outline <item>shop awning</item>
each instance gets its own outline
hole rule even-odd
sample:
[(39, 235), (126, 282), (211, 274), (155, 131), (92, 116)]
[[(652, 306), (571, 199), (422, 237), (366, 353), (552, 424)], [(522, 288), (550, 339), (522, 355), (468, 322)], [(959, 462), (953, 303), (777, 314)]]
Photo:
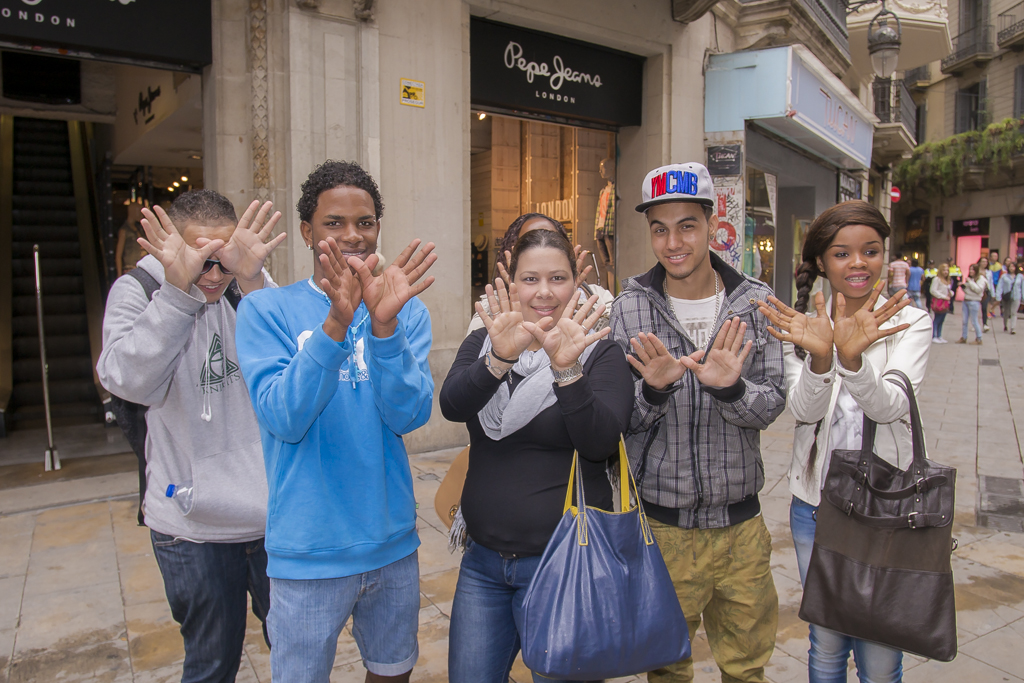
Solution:
[(800, 44), (754, 51), (712, 55), (705, 77), (705, 132), (741, 131), (749, 120), (838, 167), (850, 170), (868, 168), (871, 160), (873, 129), (878, 120), (811, 52)]
[[(886, 6), (899, 17), (902, 41), (896, 70), (904, 71), (919, 67), (944, 58), (952, 51), (947, 12), (944, 3), (940, 4), (937, 0), (912, 5), (901, 2), (891, 2)], [(853, 69), (862, 77), (870, 77), (873, 73), (867, 46), (868, 25), (881, 8), (881, 2), (865, 6), (847, 18), (850, 52)], [(894, 23), (890, 18), (889, 25)]]

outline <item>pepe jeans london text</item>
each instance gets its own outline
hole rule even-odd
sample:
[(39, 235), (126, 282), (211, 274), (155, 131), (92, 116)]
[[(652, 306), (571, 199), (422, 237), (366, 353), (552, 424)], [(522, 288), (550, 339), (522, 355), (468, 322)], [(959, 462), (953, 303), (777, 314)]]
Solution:
[[(526, 73), (526, 81), (533, 84), (535, 76), (547, 77), (549, 86), (553, 91), (558, 91), (566, 81), (574, 83), (583, 83), (599, 89), (602, 85), (600, 74), (592, 75), (573, 70), (565, 66), (560, 55), (555, 55), (552, 59), (552, 67), (543, 62), (529, 61), (523, 57), (523, 47), (515, 41), (509, 41), (504, 53), (504, 64), (509, 69), (518, 69)], [(534, 96), (538, 98), (575, 103), (575, 97), (558, 93), (537, 90)]]

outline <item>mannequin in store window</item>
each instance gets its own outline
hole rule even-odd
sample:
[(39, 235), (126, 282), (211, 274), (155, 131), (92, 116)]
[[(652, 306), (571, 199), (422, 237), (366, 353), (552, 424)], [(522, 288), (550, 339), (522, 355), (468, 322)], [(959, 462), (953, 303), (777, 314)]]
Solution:
[(599, 195), (595, 223), (595, 239), (597, 251), (601, 257), (606, 274), (607, 279), (605, 284), (608, 289), (614, 291), (614, 276), (613, 272), (615, 247), (614, 243), (616, 194), (615, 189), (615, 160), (607, 157), (600, 162), (600, 174), (607, 182)]

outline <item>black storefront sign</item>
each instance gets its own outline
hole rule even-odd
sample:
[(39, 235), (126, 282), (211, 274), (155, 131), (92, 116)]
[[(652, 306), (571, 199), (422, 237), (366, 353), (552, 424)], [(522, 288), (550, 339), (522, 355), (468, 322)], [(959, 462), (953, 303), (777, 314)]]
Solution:
[(954, 220), (952, 223), (952, 233), (953, 237), (957, 237), (977, 235), (989, 235), (989, 217), (971, 219), (961, 220)]
[(166, 0), (38, 0), (0, 0), (0, 40), (10, 46), (54, 48), (71, 54), (162, 65), (171, 68), (197, 72), (212, 62), (212, 29), (211, 0), (170, 1)]
[(643, 68), (644, 58), (634, 55), (531, 30), (475, 18), (471, 19), (471, 98), (474, 105), (592, 122), (612, 126), (641, 125)]
[(739, 143), (731, 145), (709, 146), (707, 155), (708, 169), (710, 175), (714, 177), (743, 175), (742, 147)]

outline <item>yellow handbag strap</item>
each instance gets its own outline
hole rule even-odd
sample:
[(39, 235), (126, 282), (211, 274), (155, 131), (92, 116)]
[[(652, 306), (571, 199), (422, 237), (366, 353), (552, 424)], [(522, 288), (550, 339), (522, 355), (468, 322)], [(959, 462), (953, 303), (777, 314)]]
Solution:
[[(624, 441), (620, 434), (619, 453), (621, 512), (626, 512), (630, 510), (630, 490), (634, 490), (640, 512), (641, 528), (646, 545), (651, 545), (656, 542), (641, 504), (639, 491), (628, 464)], [(579, 513), (578, 507), (572, 505), (573, 492), (575, 485), (575, 476), (578, 458), (578, 451), (574, 453), (563, 511), (563, 514), (571, 510), (574, 517), (578, 517)], [(587, 545), (587, 530), (584, 522), (578, 530), (578, 541), (580, 545)]]
[[(619, 453), (620, 487), (621, 506), (620, 510), (624, 512), (630, 510), (630, 486), (636, 489), (628, 463), (624, 442), (620, 435)], [(575, 482), (575, 473), (579, 456), (578, 452), (574, 452), (563, 510), (563, 514), (571, 509), (574, 515), (578, 513), (578, 508), (572, 505), (573, 493)]]

